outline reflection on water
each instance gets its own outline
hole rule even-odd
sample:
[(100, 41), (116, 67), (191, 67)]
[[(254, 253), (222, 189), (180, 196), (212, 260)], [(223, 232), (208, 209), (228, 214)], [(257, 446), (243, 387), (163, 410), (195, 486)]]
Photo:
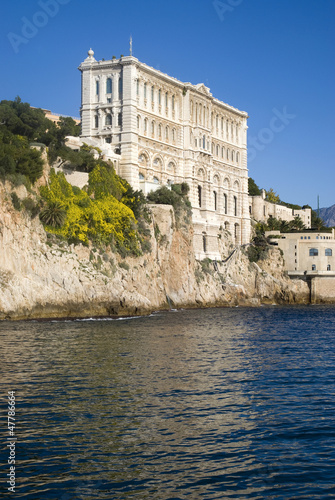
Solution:
[(274, 307), (255, 309), (214, 309), (173, 312), (122, 321), (89, 321), (13, 323), (0, 323), (0, 331), (3, 356), (1, 382), (2, 394), (15, 389), (17, 401), (17, 496), (26, 499), (188, 499), (335, 498), (334, 405), (334, 350), (335, 308), (321, 307)]

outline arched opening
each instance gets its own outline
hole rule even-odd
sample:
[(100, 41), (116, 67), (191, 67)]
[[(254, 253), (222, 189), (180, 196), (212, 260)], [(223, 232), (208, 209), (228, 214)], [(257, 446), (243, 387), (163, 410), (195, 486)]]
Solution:
[(214, 210), (217, 211), (217, 192), (215, 191), (213, 191), (214, 206)]

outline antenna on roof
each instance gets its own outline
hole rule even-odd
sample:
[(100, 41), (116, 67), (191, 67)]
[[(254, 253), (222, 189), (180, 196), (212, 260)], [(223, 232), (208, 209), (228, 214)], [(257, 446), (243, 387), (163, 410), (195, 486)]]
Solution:
[(132, 37), (130, 34), (130, 56), (132, 56)]
[(317, 197), (317, 212), (318, 218), (320, 216), (320, 212), (319, 201), (319, 194)]

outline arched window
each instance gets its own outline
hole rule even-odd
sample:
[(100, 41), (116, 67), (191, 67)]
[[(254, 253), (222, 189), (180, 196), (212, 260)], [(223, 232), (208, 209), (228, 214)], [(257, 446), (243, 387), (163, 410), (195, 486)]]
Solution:
[(139, 79), (137, 79), (136, 82), (136, 93), (138, 97), (139, 95)]
[(332, 256), (332, 250), (331, 248), (327, 248), (326, 250), (325, 248), (325, 256)]
[[(172, 95), (172, 111), (174, 111), (175, 107), (175, 97), (176, 96)], [(191, 110), (191, 116), (193, 120), (193, 102), (192, 104)]]
[(155, 184), (159, 184), (159, 179), (155, 176), (154, 178), (153, 176), (153, 181)]
[(237, 152), (236, 155), (236, 163), (239, 163), (239, 152)]
[(228, 147), (227, 152), (227, 160), (229, 160), (230, 151)]
[(331, 265), (327, 265), (327, 271), (331, 271)]
[(159, 124), (158, 128), (158, 132), (159, 138), (161, 138), (162, 128), (161, 124)]
[(139, 130), (140, 126), (140, 117), (138, 114), (137, 119), (137, 127)]
[(151, 133), (153, 137), (155, 133), (155, 123), (156, 122), (152, 121), (151, 128)]
[(100, 85), (99, 87), (99, 82), (97, 79), (96, 84), (96, 95), (99, 96), (99, 89)]
[(147, 97), (147, 84), (145, 81), (144, 86), (144, 99), (148, 98)]
[(238, 134), (239, 130), (238, 129), (238, 125), (236, 125), (236, 141), (238, 144), (238, 137), (239, 139)]
[(224, 224), (225, 230), (229, 230), (229, 222), (226, 221)]
[(111, 125), (112, 125), (112, 116), (111, 114), (107, 114), (105, 120), (105, 124), (106, 126)]
[(95, 115), (94, 120), (94, 124), (95, 128), (98, 128), (99, 124), (99, 116), (97, 115)]
[(167, 142), (169, 139), (169, 128), (170, 127), (166, 126), (165, 133), (165, 138)]
[(214, 209), (216, 212), (217, 208), (217, 192), (215, 191), (213, 191), (214, 203)]
[(176, 135), (174, 127), (172, 130), (172, 141), (174, 142), (176, 138)]
[(214, 153), (214, 145), (212, 142), (211, 147), (211, 151), (213, 155)]
[(216, 156), (219, 156), (219, 147), (217, 144), (216, 149)]
[(200, 185), (198, 185), (198, 199), (199, 207), (203, 206), (202, 205), (202, 189)]
[(139, 180), (142, 181), (146, 178), (144, 176), (143, 173), (140, 172), (139, 175)]
[(314, 263), (312, 266), (312, 271), (315, 271), (316, 270), (316, 266)]
[(224, 157), (224, 146), (222, 146), (222, 148), (221, 155), (223, 159)]
[(236, 240), (238, 237), (239, 229), (239, 225), (236, 223), (234, 226), (234, 236)]
[(224, 121), (222, 116), (221, 121), (221, 135), (223, 135), (223, 131), (224, 125), (223, 127)]
[(232, 161), (234, 162), (235, 155), (235, 151), (233, 149), (232, 154)]
[(165, 106), (167, 109), (168, 105), (168, 92), (166, 92), (165, 97)]
[(148, 121), (146, 117), (144, 120), (144, 131), (146, 134), (147, 130)]
[(159, 89), (158, 96), (158, 100), (160, 106), (161, 104), (161, 89)]
[(203, 149), (206, 149), (206, 138), (204, 134), (203, 137)]
[(233, 199), (234, 205), (234, 215), (237, 216), (237, 198), (235, 195)]
[(309, 249), (309, 256), (318, 256), (318, 249), (314, 248), (310, 248), (312, 249)]
[(227, 214), (228, 212), (228, 199), (227, 194), (224, 194), (224, 213)]
[(107, 78), (106, 83), (106, 92), (107, 94), (111, 94), (112, 92), (112, 80), (111, 78)]

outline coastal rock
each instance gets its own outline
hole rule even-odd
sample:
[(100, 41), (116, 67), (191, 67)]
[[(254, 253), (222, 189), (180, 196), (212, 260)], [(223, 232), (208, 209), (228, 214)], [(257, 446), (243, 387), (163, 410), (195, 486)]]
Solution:
[[(235, 247), (227, 232), (222, 262), (196, 261), (192, 244), (193, 236), (192, 227), (178, 224), (171, 206), (163, 205), (151, 206), (152, 217), (151, 234), (152, 251), (140, 257), (122, 259), (120, 255), (79, 245), (75, 246), (49, 239), (37, 216), (34, 220), (25, 212), (15, 210), (10, 200), (10, 186), (0, 184), (0, 319), (14, 319), (132, 315), (145, 314), (154, 310), (185, 307), (208, 307), (241, 305), (256, 306), (262, 303), (308, 303), (310, 294), (308, 285), (302, 281), (289, 279), (283, 272), (282, 257), (278, 249), (270, 248), (268, 259), (250, 264), (245, 247)], [(21, 196), (27, 195), (22, 191)]]

